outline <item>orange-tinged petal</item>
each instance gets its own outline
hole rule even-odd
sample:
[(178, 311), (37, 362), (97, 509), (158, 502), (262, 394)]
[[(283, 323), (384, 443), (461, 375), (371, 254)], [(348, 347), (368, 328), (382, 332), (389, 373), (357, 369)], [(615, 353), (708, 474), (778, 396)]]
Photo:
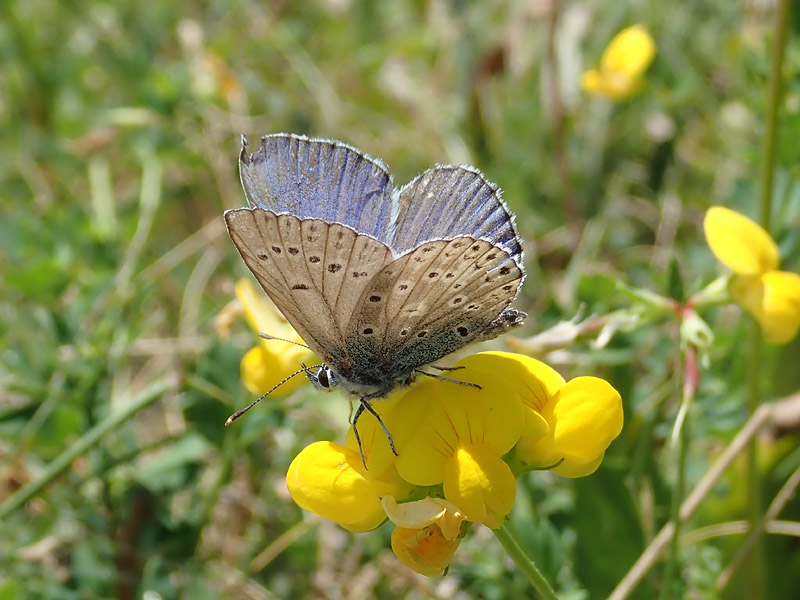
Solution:
[(458, 448), (453, 457), (446, 462), (443, 486), (446, 499), (461, 509), (470, 521), (483, 523), (490, 528), (500, 528), (513, 505), (516, 489), (516, 481), (508, 465), (498, 456), (479, 445), (465, 445)]
[(740, 275), (758, 275), (776, 269), (780, 263), (776, 244), (765, 230), (747, 217), (725, 207), (712, 207), (707, 211), (704, 221), (704, 229), (707, 242), (714, 255), (731, 270)]
[(459, 536), (462, 524), (466, 519), (466, 515), (455, 505), (442, 498), (427, 497), (419, 500), (407, 502), (400, 504), (391, 496), (383, 496), (382, 505), (387, 516), (396, 526), (408, 529), (422, 529), (430, 525), (438, 525), (445, 539), (454, 540)]
[(410, 491), (410, 486), (401, 480), (393, 470), (375, 478), (364, 469), (359, 454), (349, 448), (330, 442), (317, 442), (305, 448), (292, 462), (287, 473), (287, 486), (292, 497), (300, 507), (338, 523), (354, 531), (365, 531), (376, 527), (386, 518), (381, 503), (382, 496), (405, 497)]
[(423, 575), (430, 577), (441, 575), (447, 567), (460, 543), (460, 537), (453, 540), (446, 539), (439, 528), (435, 524), (422, 529), (408, 529), (399, 527), (394, 530), (391, 537), (392, 548), (395, 554), (406, 566)]

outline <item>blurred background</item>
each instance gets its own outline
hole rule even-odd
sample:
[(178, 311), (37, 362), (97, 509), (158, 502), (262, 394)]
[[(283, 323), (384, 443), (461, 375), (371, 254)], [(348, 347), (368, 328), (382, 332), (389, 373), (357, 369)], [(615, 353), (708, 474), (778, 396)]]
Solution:
[[(0, 598), (511, 598), (531, 591), (487, 530), (474, 526), (444, 578), (425, 579), (402, 566), (389, 549), (389, 528), (356, 535), (299, 510), (285, 491), (285, 470), (299, 450), (316, 439), (344, 440), (350, 406), (342, 395), (321, 396), (308, 389), (265, 401), (232, 428), (222, 427), (227, 416), (253, 399), (240, 380), (239, 361), (257, 339), (241, 318), (220, 325), (218, 317), (234, 298), (234, 282), (249, 274), (224, 230), (222, 210), (245, 205), (236, 167), (241, 137), (284, 131), (343, 140), (386, 162), (399, 185), (434, 163), (473, 163), (504, 190), (525, 241), (528, 277), (517, 305), (531, 315), (520, 336), (530, 336), (578, 314), (601, 314), (626, 304), (614, 291), (614, 279), (674, 297), (696, 292), (722, 271), (702, 238), (702, 215), (713, 204), (724, 204), (756, 218), (773, 10), (769, 0), (695, 2), (558, 0), (368, 2), (355, 0), (156, 2), (4, 0), (0, 13)], [(605, 377), (623, 394), (627, 425), (596, 474), (576, 481), (538, 472), (521, 477), (512, 521), (540, 567), (566, 598), (605, 598), (668, 518), (675, 454), (667, 442), (681, 395), (677, 323), (664, 322), (618, 335), (598, 350), (585, 341), (542, 357), (569, 378), (582, 374)], [(689, 490), (745, 422), (746, 322), (734, 307), (704, 313), (717, 336), (695, 405), (687, 475)], [(796, 10), (787, 49), (775, 178), (774, 231), (787, 270), (800, 271), (800, 144), (800, 24)], [(616, 103), (582, 91), (580, 74), (597, 65), (608, 41), (622, 28), (639, 22), (651, 32), (658, 52), (637, 94)], [(746, 597), (737, 580), (717, 594), (714, 581), (742, 542), (741, 534), (687, 540), (681, 547), (676, 597)], [(787, 599), (800, 583), (798, 537), (770, 536), (766, 539), (768, 597)], [(747, 518), (741, 463), (735, 463), (687, 528)], [(762, 437), (761, 468), (767, 503), (800, 461), (796, 432)], [(766, 398), (782, 398), (800, 387), (798, 341), (762, 356)], [(653, 598), (661, 568), (657, 566), (631, 597)], [(794, 499), (781, 517), (798, 519), (800, 506)]]

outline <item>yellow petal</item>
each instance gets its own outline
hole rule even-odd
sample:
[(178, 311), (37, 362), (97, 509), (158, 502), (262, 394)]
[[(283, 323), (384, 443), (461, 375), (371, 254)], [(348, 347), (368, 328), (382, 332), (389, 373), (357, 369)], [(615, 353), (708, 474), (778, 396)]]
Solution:
[(748, 218), (732, 210), (722, 207), (712, 207), (707, 211), (704, 221), (704, 229), (707, 242), (713, 253), (720, 261), (737, 274), (746, 275), (758, 275), (777, 268), (779, 264), (778, 249), (771, 237), (763, 228)]
[(639, 89), (643, 80), (643, 75), (655, 56), (655, 44), (649, 33), (641, 26), (637, 25), (625, 29), (612, 39), (602, 56), (599, 69), (590, 69), (583, 74), (581, 83), (584, 90), (591, 94), (604, 96), (614, 100), (621, 100), (631, 95)]
[(632, 79), (639, 78), (653, 61), (656, 49), (654, 40), (643, 26), (635, 25), (624, 29), (612, 39), (601, 58), (600, 69), (604, 74), (611, 74), (624, 75)]
[[(235, 286), (235, 292), (244, 309), (246, 319), (251, 328), (257, 333), (262, 332), (294, 341), (303, 342), (299, 336), (289, 324), (274, 304), (249, 279), (238, 280)], [(287, 347), (292, 346), (288, 343)]]
[(408, 529), (399, 527), (394, 530), (391, 537), (391, 543), (394, 553), (406, 566), (423, 575), (430, 577), (441, 575), (447, 567), (460, 543), (460, 537), (453, 540), (446, 539), (439, 528), (435, 524), (422, 529)]
[[(260, 344), (247, 352), (241, 362), (240, 368), (242, 380), (249, 391), (254, 394), (263, 394), (300, 369), (303, 363), (315, 362), (315, 355), (306, 349), (301, 347), (284, 344), (287, 348), (283, 351), (276, 351), (274, 347)], [(287, 395), (308, 382), (307, 376), (300, 374), (291, 378), (274, 391), (273, 395)]]
[(383, 496), (390, 495), (396, 498), (406, 497), (411, 488), (397, 476), (393, 470), (376, 477), (365, 470), (358, 453), (346, 447), (330, 442), (317, 442), (305, 448), (292, 462), (287, 473), (287, 486), (293, 499), (302, 508), (336, 522), (354, 531), (366, 531), (376, 527), (386, 518), (380, 501)]
[(466, 516), (453, 504), (441, 498), (427, 497), (420, 500), (407, 502), (400, 504), (391, 496), (383, 496), (382, 505), (387, 516), (396, 526), (408, 529), (421, 529), (436, 524), (440, 529), (444, 538), (448, 540), (454, 540), (459, 536), (462, 523), (466, 520)]
[(519, 458), (530, 464), (545, 467), (561, 461), (561, 470), (566, 474), (577, 465), (592, 465), (595, 469), (594, 461), (601, 457), (609, 445), (620, 433), (623, 423), (622, 403), (619, 393), (606, 381), (593, 377), (577, 377), (563, 386), (542, 413), (550, 426), (550, 432), (538, 439), (521, 439), (517, 447)]
[[(363, 412), (359, 419), (357, 425), (367, 466), (370, 472), (381, 473), (394, 463), (396, 457), (392, 452), (385, 432), (376, 419), (367, 412)], [(391, 434), (396, 449), (405, 446), (405, 439), (402, 431), (398, 431), (393, 415), (393, 411), (405, 390), (397, 390), (385, 399), (373, 400), (372, 405)], [(353, 450), (358, 451), (358, 447), (352, 427), (348, 431), (346, 445)]]
[(582, 74), (581, 85), (584, 90), (589, 93), (598, 95), (605, 94), (601, 73), (596, 69), (590, 69)]
[(781, 271), (770, 271), (758, 277), (737, 277), (733, 284), (733, 295), (740, 304), (754, 316), (759, 323), (767, 340), (772, 343), (783, 344), (792, 340), (800, 329), (800, 275)]
[(477, 353), (462, 360), (457, 364), (469, 370), (484, 373), (486, 377), (493, 377), (500, 380), (505, 384), (511, 387), (521, 401), (528, 406), (536, 410), (541, 410), (565, 383), (564, 378), (556, 371), (544, 363), (523, 354), (496, 351)]
[(490, 528), (500, 528), (513, 505), (516, 489), (516, 482), (510, 467), (496, 455), (480, 445), (468, 445), (459, 447), (454, 455), (446, 464), (443, 486), (446, 499), (461, 509), (470, 521), (483, 523)]
[(585, 462), (568, 461), (566, 460), (556, 467), (552, 469), (553, 472), (564, 477), (572, 478), (583, 477), (591, 474), (595, 472), (602, 462), (604, 454), (601, 455), (592, 460)]
[[(303, 364), (318, 364), (318, 358), (307, 348), (283, 341), (262, 339), (259, 347), (251, 349), (244, 357), (241, 364), (241, 373), (243, 381), (250, 392), (256, 394), (263, 394), (300, 369)], [(270, 300), (247, 279), (237, 281), (235, 290), (249, 324), (254, 330), (301, 343), (301, 338), (287, 322)], [(276, 390), (276, 394), (287, 395), (308, 381), (306, 377), (299, 375), (288, 381)]]
[(433, 380), (422, 381), (409, 390), (398, 402), (392, 414), (392, 432), (399, 455), (396, 460), (397, 470), (404, 479), (416, 485), (435, 485), (443, 482), (445, 461), (452, 457), (456, 448), (464, 443), (482, 444), (498, 457), (509, 451), (518, 440), (525, 422), (523, 406), (503, 373), (478, 367), (479, 361), (465, 359), (466, 368), (448, 373), (448, 377), (478, 384), (480, 388)]

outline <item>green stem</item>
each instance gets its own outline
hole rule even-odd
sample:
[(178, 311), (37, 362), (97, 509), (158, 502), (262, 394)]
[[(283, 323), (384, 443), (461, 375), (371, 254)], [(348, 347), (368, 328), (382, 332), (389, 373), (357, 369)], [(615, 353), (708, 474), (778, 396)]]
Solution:
[[(749, 415), (753, 415), (760, 405), (760, 384), (763, 349), (762, 334), (757, 323), (754, 320), (751, 324), (747, 382), (747, 408)], [(748, 498), (748, 519), (751, 532), (759, 525), (762, 517), (761, 480), (758, 468), (757, 443), (755, 438), (748, 444), (746, 458), (746, 486)], [(758, 538), (752, 546), (750, 565), (748, 573), (748, 589), (747, 597), (756, 600), (764, 598), (765, 586), (765, 577), (762, 539)]]
[[(779, 113), (783, 84), (782, 65), (790, 20), (791, 0), (780, 0), (775, 10), (769, 87), (767, 101), (767, 117), (763, 153), (764, 157), (761, 172), (760, 221), (765, 230), (769, 231), (772, 213), (773, 181), (776, 159), (777, 136), (779, 121)], [(748, 378), (747, 406), (749, 414), (753, 415), (760, 405), (760, 386), (761, 360), (763, 352), (761, 334), (754, 322), (751, 333)], [(749, 514), (749, 520), (752, 532), (759, 526), (762, 511), (760, 475), (758, 471), (757, 447), (754, 439), (748, 447), (747, 460), (747, 482)], [(758, 600), (765, 597), (765, 578), (763, 541), (760, 536), (754, 543), (750, 563), (748, 597)]]
[(534, 587), (540, 597), (545, 600), (557, 600), (557, 597), (552, 587), (530, 557), (526, 554), (511, 528), (508, 522), (498, 529), (492, 529), (495, 536), (508, 554)]
[[(677, 441), (678, 446), (677, 477), (671, 500), (671, 520), (673, 527), (660, 595), (660, 600), (667, 600), (672, 597), (671, 593), (672, 583), (677, 571), (680, 531), (682, 523), (680, 516), (680, 511), (685, 493), (685, 480), (689, 432), (689, 422), (688, 417), (677, 431), (678, 437)], [(690, 400), (685, 397), (683, 404), (689, 405)]]
[(45, 487), (62, 473), (76, 459), (94, 446), (109, 433), (125, 422), (142, 409), (161, 397), (164, 392), (170, 388), (169, 384), (163, 381), (157, 381), (150, 385), (128, 403), (123, 409), (109, 415), (85, 434), (76, 442), (50, 463), (40, 477), (21, 488), (0, 505), (0, 521), (38, 494)]
[(775, 15), (769, 85), (767, 103), (767, 118), (763, 151), (764, 159), (762, 164), (761, 177), (760, 220), (762, 226), (769, 232), (771, 219), (773, 188), (773, 178), (776, 159), (776, 145), (780, 104), (783, 86), (782, 66), (790, 18), (791, 0), (779, 0)]

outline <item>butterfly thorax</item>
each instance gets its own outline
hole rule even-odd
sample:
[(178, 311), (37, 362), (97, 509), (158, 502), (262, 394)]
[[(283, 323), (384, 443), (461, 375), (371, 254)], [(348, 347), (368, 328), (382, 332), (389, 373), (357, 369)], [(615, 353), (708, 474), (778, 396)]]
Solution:
[(397, 377), (387, 376), (383, 378), (376, 378), (374, 370), (360, 374), (352, 372), (346, 377), (339, 374), (328, 365), (323, 364), (314, 372), (307, 372), (308, 379), (316, 388), (326, 391), (330, 391), (335, 388), (340, 388), (352, 395), (361, 397), (378, 398), (387, 396), (395, 387), (410, 385), (416, 377), (414, 372), (403, 374)]

